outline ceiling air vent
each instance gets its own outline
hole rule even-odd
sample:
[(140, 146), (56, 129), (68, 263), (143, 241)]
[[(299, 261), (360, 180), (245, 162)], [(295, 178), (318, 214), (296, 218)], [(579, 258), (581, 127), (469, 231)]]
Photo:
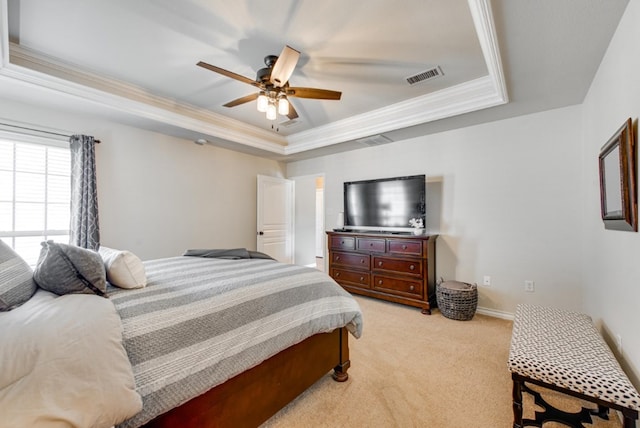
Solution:
[(439, 66), (433, 68), (412, 76), (406, 78), (407, 82), (412, 85), (439, 77), (444, 75), (444, 74)]
[(280, 123), (279, 122), (279, 127), (288, 128), (293, 127), (300, 124), (301, 122), (300, 120), (296, 119), (290, 119), (292, 120), (287, 120)]
[(373, 135), (375, 136), (371, 136), (356, 140), (358, 142), (365, 145), (370, 146), (376, 146), (392, 142), (393, 140), (383, 135)]

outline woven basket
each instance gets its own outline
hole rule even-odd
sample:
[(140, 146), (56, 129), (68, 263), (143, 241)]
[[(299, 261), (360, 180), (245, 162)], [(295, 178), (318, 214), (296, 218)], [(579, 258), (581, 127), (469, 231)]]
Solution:
[(477, 307), (478, 298), (477, 285), (456, 281), (444, 281), (441, 279), (436, 285), (436, 296), (438, 308), (445, 317), (456, 320), (471, 320), (475, 314)]

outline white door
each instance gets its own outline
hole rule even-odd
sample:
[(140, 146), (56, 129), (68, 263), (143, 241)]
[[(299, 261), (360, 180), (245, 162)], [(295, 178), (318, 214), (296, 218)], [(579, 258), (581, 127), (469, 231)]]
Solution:
[(257, 250), (265, 253), (277, 260), (286, 263), (294, 263), (293, 250), (293, 236), (294, 182), (281, 178), (258, 175), (257, 180)]

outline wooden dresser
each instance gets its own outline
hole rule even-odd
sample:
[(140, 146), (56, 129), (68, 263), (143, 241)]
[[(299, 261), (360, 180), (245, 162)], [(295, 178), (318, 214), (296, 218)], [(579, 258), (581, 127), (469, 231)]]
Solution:
[(436, 307), (435, 284), (435, 242), (438, 235), (421, 235), (374, 233), (336, 232), (328, 231), (329, 275), (345, 289), (350, 292), (422, 308), (422, 313), (431, 314), (431, 308)]

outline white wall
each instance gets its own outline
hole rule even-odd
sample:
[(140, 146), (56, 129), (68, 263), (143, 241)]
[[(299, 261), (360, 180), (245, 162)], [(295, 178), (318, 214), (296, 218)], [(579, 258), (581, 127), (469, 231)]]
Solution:
[(3, 101), (0, 107), (0, 118), (93, 135), (102, 141), (96, 149), (101, 241), (103, 245), (132, 251), (143, 259), (149, 259), (179, 255), (187, 248), (217, 248), (240, 247), (256, 249), (256, 178), (258, 174), (283, 177), (283, 166), (276, 162), (207, 145), (199, 146), (192, 142), (140, 129), (85, 117), (67, 114), (23, 104)]
[(585, 308), (601, 325), (604, 336), (609, 338), (611, 347), (615, 349), (615, 334), (622, 337), (622, 353), (618, 353), (622, 358), (623, 364), (635, 382), (636, 387), (640, 388), (640, 337), (638, 315), (640, 311), (640, 233), (605, 230), (600, 217), (600, 201), (597, 162), (600, 149), (628, 117), (632, 117), (635, 125), (635, 134), (637, 138), (637, 122), (640, 115), (640, 80), (637, 75), (640, 68), (640, 0), (631, 0), (607, 51), (583, 105), (584, 117), (584, 139), (583, 164), (585, 173), (584, 186), (588, 191), (582, 208), (585, 214), (584, 233), (589, 239), (584, 251)]
[[(491, 275), (491, 287), (480, 287), (479, 306), (501, 313), (513, 313), (517, 304), (523, 302), (537, 303), (573, 309), (583, 309), (581, 203), (584, 186), (581, 179), (581, 107), (575, 106), (471, 127), (360, 150), (287, 164), (287, 176), (325, 173), (325, 218), (331, 220), (342, 210), (342, 185), (344, 181), (425, 173), (427, 177), (427, 227), (430, 232), (440, 234), (437, 243), (436, 275), (481, 284), (484, 275)], [(524, 293), (524, 280), (535, 280), (536, 293)]]

